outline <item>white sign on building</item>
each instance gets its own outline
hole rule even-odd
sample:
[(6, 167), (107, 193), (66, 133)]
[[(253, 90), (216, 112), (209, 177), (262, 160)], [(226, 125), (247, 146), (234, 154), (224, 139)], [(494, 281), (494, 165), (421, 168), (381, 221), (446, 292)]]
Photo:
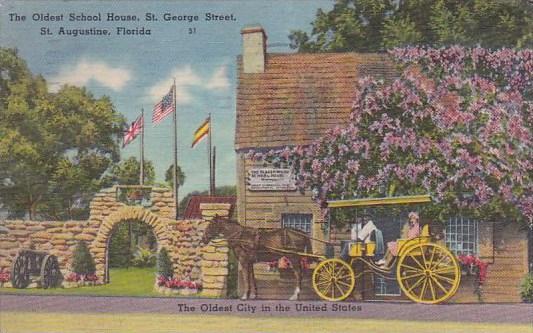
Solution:
[(296, 190), (295, 178), (290, 169), (270, 168), (254, 168), (247, 171), (247, 189), (251, 191), (291, 191)]

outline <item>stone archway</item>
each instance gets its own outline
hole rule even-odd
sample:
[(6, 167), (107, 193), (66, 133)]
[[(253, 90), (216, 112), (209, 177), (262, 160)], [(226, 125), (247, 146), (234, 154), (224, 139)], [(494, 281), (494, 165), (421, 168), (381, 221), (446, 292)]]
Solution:
[(118, 209), (104, 219), (99, 228), (96, 237), (92, 243), (90, 249), (96, 264), (96, 273), (100, 280), (108, 283), (109, 274), (107, 253), (108, 255), (108, 247), (114, 226), (120, 223), (135, 220), (145, 223), (150, 226), (157, 240), (158, 248), (164, 247), (168, 250), (171, 257), (175, 257), (173, 251), (175, 247), (174, 245), (173, 228), (171, 228), (171, 220), (155, 214), (148, 210), (141, 207), (131, 206), (125, 206)]

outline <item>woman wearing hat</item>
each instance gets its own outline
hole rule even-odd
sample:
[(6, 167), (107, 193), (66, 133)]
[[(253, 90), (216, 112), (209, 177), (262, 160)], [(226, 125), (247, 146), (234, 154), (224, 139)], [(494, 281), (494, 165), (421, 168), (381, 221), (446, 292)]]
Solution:
[[(410, 212), (408, 215), (408, 223), (406, 224), (407, 228), (404, 225), (401, 238), (412, 239), (419, 237), (420, 233), (419, 217), (418, 213), (414, 212)], [(399, 250), (397, 241), (392, 241), (387, 243), (387, 251), (384, 258), (376, 263), (384, 267), (388, 267), (393, 257), (397, 256)]]

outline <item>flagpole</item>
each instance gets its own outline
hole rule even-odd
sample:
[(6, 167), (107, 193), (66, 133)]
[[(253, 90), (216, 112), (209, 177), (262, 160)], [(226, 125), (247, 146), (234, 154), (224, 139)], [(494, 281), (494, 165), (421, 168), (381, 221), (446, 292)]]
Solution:
[(174, 105), (173, 122), (173, 141), (174, 159), (173, 184), (174, 192), (175, 214), (175, 218), (178, 219), (179, 215), (178, 186), (178, 181), (177, 176), (178, 178), (177, 170), (178, 166), (177, 162), (178, 160), (177, 137), (177, 123), (176, 90), (176, 85), (174, 77), (173, 88), (173, 101)]
[(211, 139), (213, 127), (212, 124), (211, 113), (209, 113), (209, 118), (208, 116), (209, 121), (208, 140), (208, 150), (209, 170), (209, 195), (212, 196), (214, 195), (213, 190), (212, 181), (213, 183), (212, 174), (212, 154)]
[(216, 146), (213, 147), (212, 158), (212, 179), (213, 191), (213, 195), (216, 195)]
[(144, 185), (144, 108), (142, 108), (141, 115), (142, 126), (141, 129), (140, 152), (140, 181), (140, 185)]

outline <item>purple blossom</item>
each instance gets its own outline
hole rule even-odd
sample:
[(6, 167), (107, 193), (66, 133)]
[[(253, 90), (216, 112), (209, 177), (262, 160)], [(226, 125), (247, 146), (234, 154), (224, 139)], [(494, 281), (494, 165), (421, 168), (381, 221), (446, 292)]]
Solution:
[(528, 98), (533, 92), (533, 51), (504, 49), (493, 51), (481, 48), (470, 49), (454, 46), (440, 49), (417, 47), (396, 48), (390, 51), (391, 55), (404, 69), (399, 78), (388, 84), (366, 77), (358, 80), (348, 125), (333, 128), (311, 145), (254, 155), (270, 161), (276, 156), (282, 160), (296, 162), (300, 188), (311, 187), (319, 190), (316, 199), (320, 204), (329, 197), (350, 196), (349, 190), (363, 196), (378, 195), (385, 184), (398, 183), (402, 185), (401, 191), (429, 191), (435, 201), (452, 209), (477, 210), (478, 214), (490, 213), (489, 207), (501, 205), (495, 211), (504, 210), (509, 214), (533, 224), (533, 190), (531, 177), (533, 173), (533, 154), (531, 126), (533, 122), (533, 104)]

